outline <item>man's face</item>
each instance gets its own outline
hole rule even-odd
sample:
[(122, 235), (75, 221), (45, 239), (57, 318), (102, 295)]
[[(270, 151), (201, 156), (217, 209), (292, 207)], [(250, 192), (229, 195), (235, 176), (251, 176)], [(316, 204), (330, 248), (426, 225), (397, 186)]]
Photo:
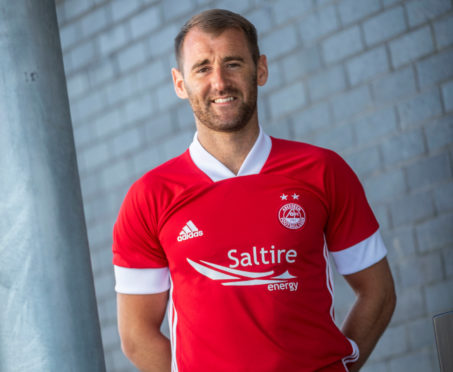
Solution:
[(249, 123), (252, 117), (256, 117), (257, 85), (263, 85), (267, 78), (267, 68), (265, 56), (260, 57), (257, 67), (254, 63), (245, 36), (241, 30), (233, 29), (228, 29), (218, 35), (203, 32), (196, 27), (188, 32), (184, 41), (182, 52), (182, 71), (173, 70), (173, 75), (176, 91), (180, 98), (188, 98), (196, 118), (197, 123), (215, 131), (230, 132), (240, 130)]

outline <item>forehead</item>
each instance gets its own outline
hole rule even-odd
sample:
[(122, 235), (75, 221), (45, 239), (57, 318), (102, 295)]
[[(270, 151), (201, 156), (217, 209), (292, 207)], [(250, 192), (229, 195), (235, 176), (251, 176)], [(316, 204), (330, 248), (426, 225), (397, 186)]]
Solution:
[(210, 60), (216, 57), (223, 57), (230, 55), (240, 56), (245, 59), (248, 57), (252, 58), (248, 45), (246, 37), (243, 31), (238, 29), (233, 28), (227, 29), (219, 34), (209, 33), (203, 31), (199, 28), (195, 27), (188, 32), (184, 40), (182, 50), (182, 54), (184, 65), (196, 62), (197, 60), (206, 59)]

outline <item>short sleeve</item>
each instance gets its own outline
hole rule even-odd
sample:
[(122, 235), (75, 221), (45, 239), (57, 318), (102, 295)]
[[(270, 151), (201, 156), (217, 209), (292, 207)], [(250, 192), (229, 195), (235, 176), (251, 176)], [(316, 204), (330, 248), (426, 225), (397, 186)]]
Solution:
[(113, 263), (115, 267), (116, 291), (122, 293), (154, 293), (161, 292), (169, 288), (168, 262), (158, 239), (155, 203), (151, 193), (143, 182), (139, 180), (130, 188), (120, 209), (118, 217), (113, 229)]
[(128, 192), (122, 205), (116, 222), (114, 226), (113, 239), (113, 262), (115, 265), (132, 268), (159, 268), (168, 266), (165, 254), (159, 242), (157, 234), (156, 209), (154, 205), (154, 201), (145, 184), (139, 180), (131, 188)]
[(379, 230), (368, 238), (351, 247), (335, 252), (330, 252), (333, 258), (338, 272), (343, 275), (353, 274), (370, 266), (379, 261), (386, 256), (387, 252), (381, 236)]
[(342, 158), (334, 152), (329, 152), (330, 158), (326, 168), (325, 180), (329, 212), (328, 220), (325, 232), (328, 247), (334, 258), (339, 270), (342, 274), (357, 272), (377, 262), (385, 256), (386, 252), (385, 248), (378, 232), (379, 225), (369, 205), (363, 188), (357, 176)]

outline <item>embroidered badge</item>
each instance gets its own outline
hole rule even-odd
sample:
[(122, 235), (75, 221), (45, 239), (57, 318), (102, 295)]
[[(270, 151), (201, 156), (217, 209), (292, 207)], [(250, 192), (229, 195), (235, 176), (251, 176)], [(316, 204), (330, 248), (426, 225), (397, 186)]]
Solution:
[(278, 216), (280, 221), (283, 226), (289, 229), (294, 230), (301, 228), (305, 224), (306, 218), (305, 212), (302, 207), (298, 204), (294, 203), (289, 203), (282, 206), (279, 211)]

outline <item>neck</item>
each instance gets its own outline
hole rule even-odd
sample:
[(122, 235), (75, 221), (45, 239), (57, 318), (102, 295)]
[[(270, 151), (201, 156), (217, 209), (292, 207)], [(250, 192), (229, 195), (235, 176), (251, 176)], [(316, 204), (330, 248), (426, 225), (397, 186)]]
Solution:
[(236, 175), (259, 135), (259, 129), (258, 122), (256, 121), (247, 124), (245, 127), (238, 131), (232, 132), (221, 132), (215, 131), (197, 123), (198, 139), (201, 145), (212, 155)]

